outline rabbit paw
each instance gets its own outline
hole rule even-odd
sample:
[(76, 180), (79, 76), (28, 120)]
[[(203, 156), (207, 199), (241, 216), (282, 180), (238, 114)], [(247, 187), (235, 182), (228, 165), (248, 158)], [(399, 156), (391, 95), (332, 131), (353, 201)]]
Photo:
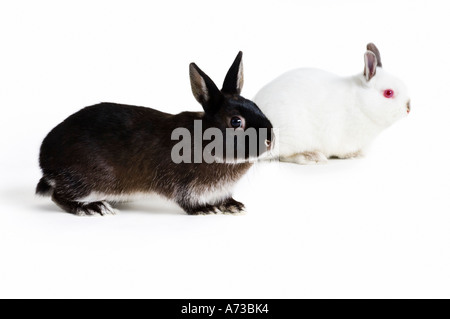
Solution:
[(54, 192), (52, 196), (52, 200), (60, 207), (66, 211), (75, 215), (80, 216), (93, 216), (98, 215), (102, 216), (109, 215), (114, 215), (118, 213), (118, 211), (111, 207), (109, 203), (105, 201), (87, 202), (81, 202), (67, 199), (67, 197), (60, 193)]
[(97, 202), (93, 202), (84, 204), (79, 206), (76, 211), (75, 215), (80, 216), (98, 216), (115, 215), (119, 212), (113, 208), (112, 208), (110, 204), (104, 201), (101, 201)]
[(359, 158), (363, 157), (364, 153), (360, 150), (352, 153), (350, 153), (337, 156), (340, 159), (346, 159)]
[(201, 205), (197, 206), (190, 206), (184, 207), (182, 206), (186, 213), (190, 215), (205, 215), (216, 214), (221, 212), (218, 208), (218, 207), (211, 205)]
[(205, 215), (221, 213), (226, 214), (236, 214), (245, 212), (245, 208), (243, 204), (231, 198), (225, 200), (221, 203), (216, 205), (211, 205), (205, 204), (207, 205), (189, 206), (182, 206), (186, 212), (190, 215)]
[(221, 212), (225, 214), (236, 214), (245, 213), (245, 205), (237, 201), (232, 198), (231, 198), (225, 201), (220, 205), (218, 207)]
[(319, 152), (301, 152), (303, 153), (299, 153), (286, 157), (282, 157), (281, 156), (280, 161), (285, 162), (295, 163), (303, 165), (318, 164), (323, 164), (327, 163), (328, 159), (325, 155)]

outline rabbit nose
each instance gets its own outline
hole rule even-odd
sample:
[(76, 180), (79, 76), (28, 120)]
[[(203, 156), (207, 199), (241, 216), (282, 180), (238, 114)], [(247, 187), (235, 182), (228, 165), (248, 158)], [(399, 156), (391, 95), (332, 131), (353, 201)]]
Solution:
[(411, 107), (410, 106), (410, 99), (407, 103), (406, 108), (407, 108), (407, 112), (409, 115)]

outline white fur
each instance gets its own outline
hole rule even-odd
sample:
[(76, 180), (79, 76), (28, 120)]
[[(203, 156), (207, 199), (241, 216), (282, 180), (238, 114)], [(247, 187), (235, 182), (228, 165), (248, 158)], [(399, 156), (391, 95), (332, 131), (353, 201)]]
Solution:
[(136, 200), (144, 198), (150, 194), (142, 193), (119, 194), (107, 194), (93, 191), (87, 196), (76, 200), (79, 202), (87, 203), (92, 202), (102, 201), (115, 202), (127, 202)]
[(116, 209), (112, 208), (110, 204), (107, 202), (103, 202), (103, 206), (101, 210), (101, 214), (102, 216), (111, 215), (115, 215), (119, 212)]
[[(311, 152), (322, 153), (325, 159), (333, 156), (348, 158), (352, 154), (360, 154), (373, 139), (384, 129), (407, 115), (407, 105), (409, 98), (406, 87), (403, 82), (378, 67), (375, 76), (368, 82), (362, 73), (351, 77), (342, 77), (317, 69), (299, 69), (291, 71), (274, 80), (259, 91), (254, 99), (255, 102), (269, 119), (275, 128), (279, 129), (277, 139), (280, 158), (289, 161), (289, 157), (293, 157), (292, 162), (305, 163), (302, 158), (294, 157), (298, 153)], [(385, 89), (393, 89), (396, 97), (389, 99), (385, 98), (383, 94)]]
[(218, 186), (209, 188), (199, 188), (192, 191), (191, 201), (196, 204), (205, 205), (205, 204), (214, 205), (221, 202), (223, 200), (231, 197), (233, 187), (236, 182), (230, 181), (223, 181), (223, 183)]

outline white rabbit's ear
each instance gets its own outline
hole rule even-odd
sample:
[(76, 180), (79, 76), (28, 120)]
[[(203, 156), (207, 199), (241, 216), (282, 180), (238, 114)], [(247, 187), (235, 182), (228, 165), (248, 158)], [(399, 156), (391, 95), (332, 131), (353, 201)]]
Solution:
[(376, 54), (371, 51), (367, 51), (364, 56), (365, 64), (364, 75), (367, 81), (369, 81), (376, 75), (377, 61)]
[(377, 61), (377, 67), (382, 67), (380, 52), (379, 51), (375, 44), (371, 43), (367, 44), (367, 50), (373, 52), (375, 54)]

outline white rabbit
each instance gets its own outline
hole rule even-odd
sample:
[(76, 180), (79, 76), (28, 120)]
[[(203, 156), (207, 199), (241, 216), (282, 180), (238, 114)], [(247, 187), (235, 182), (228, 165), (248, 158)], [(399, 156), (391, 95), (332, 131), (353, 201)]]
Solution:
[(374, 44), (370, 43), (364, 56), (365, 64), (364, 72), (350, 77), (342, 77), (317, 69), (297, 69), (284, 74), (267, 85), (258, 92), (254, 101), (272, 122), (274, 128), (279, 129), (278, 145), (280, 160), (300, 164), (325, 163), (329, 157), (348, 158), (361, 156), (368, 145), (381, 131), (405, 116), (410, 112), (410, 100), (406, 87), (402, 81), (386, 72), (382, 67), (379, 51)]

